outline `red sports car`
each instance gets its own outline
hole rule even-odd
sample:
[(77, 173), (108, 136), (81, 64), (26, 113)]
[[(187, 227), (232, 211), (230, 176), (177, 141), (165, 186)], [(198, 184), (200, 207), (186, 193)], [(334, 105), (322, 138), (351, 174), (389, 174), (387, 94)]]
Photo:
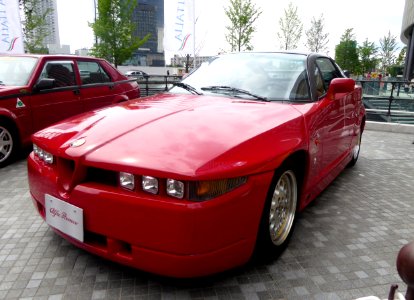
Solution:
[(140, 91), (137, 83), (130, 80), (120, 73), (105, 60), (88, 57), (53, 55), (0, 55), (0, 167), (9, 164), (22, 147), (30, 145), (30, 138), (31, 134), (56, 122), (83, 112), (135, 98), (140, 97)]
[(292, 234), (298, 211), (304, 209), (345, 167), (354, 165), (358, 158), (365, 121), (365, 112), (361, 99), (361, 89), (328, 57), (317, 54), (283, 53), (239, 53), (213, 57), (167, 93), (130, 101), (75, 117), (43, 130), (33, 135), (34, 150), (28, 159), (29, 185), (35, 207), (53, 230), (74, 244), (90, 252), (114, 261), (146, 271), (173, 277), (191, 277), (208, 275), (244, 264), (256, 253), (275, 256), (285, 248)]

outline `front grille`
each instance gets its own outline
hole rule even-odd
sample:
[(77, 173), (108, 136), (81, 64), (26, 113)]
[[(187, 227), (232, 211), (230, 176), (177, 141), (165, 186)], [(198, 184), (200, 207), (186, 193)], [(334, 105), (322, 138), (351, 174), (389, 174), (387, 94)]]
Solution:
[(124, 259), (132, 259), (132, 251), (133, 253), (132, 245), (124, 241), (107, 237), (107, 236), (99, 234), (85, 230), (84, 235), (84, 243), (93, 247), (109, 253), (112, 253), (117, 256)]
[(85, 230), (84, 235), (84, 242), (87, 244), (89, 244), (95, 247), (102, 248), (106, 248), (107, 246), (107, 240), (105, 236), (88, 231)]
[(73, 186), (73, 180), (75, 168), (75, 162), (72, 160), (66, 159), (59, 157), (57, 159), (57, 173), (59, 174), (59, 178), (58, 180), (61, 187), (64, 191), (68, 192)]
[(89, 182), (100, 183), (106, 185), (113, 186), (117, 186), (117, 173), (113, 171), (106, 170), (92, 167), (88, 167), (86, 177), (83, 182)]

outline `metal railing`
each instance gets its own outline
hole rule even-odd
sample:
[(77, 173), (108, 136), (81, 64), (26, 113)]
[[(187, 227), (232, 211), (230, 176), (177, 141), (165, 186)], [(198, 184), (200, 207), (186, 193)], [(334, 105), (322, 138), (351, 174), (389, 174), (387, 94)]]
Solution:
[(407, 124), (414, 124), (414, 85), (412, 86), (410, 82), (400, 81), (382, 81), (378, 80), (357, 80), (357, 84), (361, 85), (363, 89), (363, 101), (366, 108), (367, 116), (367, 120), (383, 122), (389, 122)]
[(160, 75), (150, 75), (152, 76), (147, 76), (143, 78), (138, 78), (137, 81), (140, 86), (141, 90), (141, 96), (148, 96), (167, 91), (172, 87), (175, 82), (180, 82), (183, 76), (172, 75), (174, 76)]
[[(363, 89), (363, 101), (366, 108), (367, 116), (367, 120), (382, 122), (390, 122), (406, 124), (414, 124), (414, 86), (410, 82), (400, 81), (383, 81), (375, 80), (356, 80), (357, 84), (361, 85)], [(175, 82), (181, 81), (182, 76), (153, 75), (146, 77), (137, 79), (141, 89), (141, 96), (148, 96), (167, 91), (172, 87)]]

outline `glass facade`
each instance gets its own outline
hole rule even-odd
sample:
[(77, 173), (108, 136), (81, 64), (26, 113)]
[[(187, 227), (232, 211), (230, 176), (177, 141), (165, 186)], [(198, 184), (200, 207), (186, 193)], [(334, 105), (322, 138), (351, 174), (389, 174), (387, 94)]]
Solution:
[(44, 38), (43, 43), (43, 47), (48, 48), (48, 44), (60, 45), (59, 31), (58, 26), (58, 20), (57, 7), (56, 0), (42, 0), (35, 3), (34, 11), (35, 11), (37, 15), (42, 15), (49, 11), (45, 18), (46, 23), (45, 25), (48, 35)]
[(132, 58), (124, 64), (132, 65), (151, 66), (165, 66), (165, 57), (162, 45), (164, 22), (164, 0), (140, 0), (134, 11), (132, 18), (135, 23), (136, 23), (137, 27), (134, 34), (138, 37), (142, 38), (149, 34), (151, 35), (148, 41), (137, 50)]

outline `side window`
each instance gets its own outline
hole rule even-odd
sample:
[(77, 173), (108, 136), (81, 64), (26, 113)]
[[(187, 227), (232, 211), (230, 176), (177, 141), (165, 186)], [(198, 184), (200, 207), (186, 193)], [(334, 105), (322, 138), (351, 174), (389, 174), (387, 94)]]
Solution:
[(315, 78), (317, 96), (318, 98), (326, 93), (327, 89), (326, 91), (325, 87), (321, 73), (317, 67), (316, 66), (314, 73), (314, 80)]
[(111, 80), (109, 76), (105, 71), (100, 65), (100, 64), (96, 62), (86, 61), (77, 61), (78, 66), (80, 73), (82, 84), (91, 84), (102, 83), (111, 82)]
[(76, 83), (73, 65), (73, 63), (69, 61), (48, 61), (45, 65), (41, 73), (39, 80), (43, 78), (55, 79), (55, 87), (61, 87), (72, 86)]
[(342, 77), (341, 75), (335, 66), (332, 62), (332, 61), (326, 58), (319, 58), (316, 60), (316, 64), (322, 76), (323, 83), (325, 90), (327, 90), (329, 86), (331, 81), (335, 78)]
[(292, 77), (294, 83), (289, 97), (290, 100), (309, 100), (309, 96), (308, 79), (305, 71), (302, 71), (302, 72), (298, 74), (296, 73), (294, 77)]

